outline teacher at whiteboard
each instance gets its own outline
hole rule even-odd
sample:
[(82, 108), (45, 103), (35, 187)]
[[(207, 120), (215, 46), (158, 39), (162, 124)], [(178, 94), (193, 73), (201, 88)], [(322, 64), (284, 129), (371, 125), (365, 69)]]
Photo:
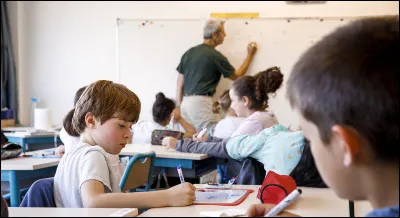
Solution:
[(254, 42), (250, 42), (247, 47), (248, 55), (238, 70), (233, 67), (225, 56), (215, 49), (215, 47), (222, 44), (226, 35), (224, 28), (224, 21), (220, 20), (208, 20), (205, 25), (203, 34), (204, 42), (201, 44), (191, 48), (182, 56), (180, 63), (177, 68), (179, 74), (177, 82), (176, 97), (177, 107), (180, 107), (182, 117), (189, 122), (199, 131), (205, 127), (209, 128), (214, 127), (220, 118), (212, 112), (212, 98), (222, 75), (226, 78), (233, 80), (237, 79), (245, 74), (257, 50), (257, 44)]

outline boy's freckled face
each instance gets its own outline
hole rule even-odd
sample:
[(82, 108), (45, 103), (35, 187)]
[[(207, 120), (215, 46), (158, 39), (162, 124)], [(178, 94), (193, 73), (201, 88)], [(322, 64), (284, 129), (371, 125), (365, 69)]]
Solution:
[(127, 122), (116, 118), (111, 118), (102, 124), (98, 123), (96, 127), (96, 130), (93, 135), (97, 144), (102, 146), (107, 152), (115, 155), (119, 154), (128, 142), (128, 141), (132, 136), (132, 132), (131, 134), (130, 128), (132, 124), (131, 122)]
[(353, 166), (348, 167), (344, 166), (344, 156), (342, 147), (337, 138), (332, 137), (330, 144), (325, 144), (321, 139), (317, 126), (313, 123), (307, 120), (296, 109), (295, 112), (299, 118), (299, 122), (305, 136), (310, 142), (310, 146), (313, 157), (314, 157), (317, 168), (324, 182), (335, 191), (338, 196), (344, 199), (356, 200), (365, 198), (361, 196), (365, 193), (359, 193), (358, 181), (359, 177), (354, 173)]

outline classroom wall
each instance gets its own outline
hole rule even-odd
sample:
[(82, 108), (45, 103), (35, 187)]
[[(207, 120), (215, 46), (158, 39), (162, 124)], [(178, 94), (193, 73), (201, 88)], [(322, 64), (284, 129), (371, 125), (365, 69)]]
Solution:
[(73, 107), (73, 97), (77, 89), (98, 79), (117, 80), (116, 66), (116, 18), (207, 18), (211, 12), (259, 12), (262, 17), (315, 17), (367, 16), (391, 14), (399, 14), (399, 1), (373, 2), (334, 2), (328, 1), (324, 4), (304, 5), (287, 5), (284, 1), (269, 2), (265, 1), (257, 2), (139, 2), (42, 2), (8, 2), (17, 64), (19, 92), (20, 120), (23, 125), (30, 125), (30, 97), (35, 96), (40, 98), (40, 107), (49, 107), (52, 111), (52, 124), (61, 125), (63, 116)]

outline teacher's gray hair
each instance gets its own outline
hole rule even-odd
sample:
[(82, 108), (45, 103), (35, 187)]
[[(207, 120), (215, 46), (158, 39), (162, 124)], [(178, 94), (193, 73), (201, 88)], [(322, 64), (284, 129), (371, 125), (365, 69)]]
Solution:
[(206, 39), (210, 39), (212, 38), (212, 34), (219, 32), (221, 29), (221, 25), (222, 25), (226, 22), (223, 20), (207, 20), (205, 25), (204, 27), (203, 34), (203, 38)]

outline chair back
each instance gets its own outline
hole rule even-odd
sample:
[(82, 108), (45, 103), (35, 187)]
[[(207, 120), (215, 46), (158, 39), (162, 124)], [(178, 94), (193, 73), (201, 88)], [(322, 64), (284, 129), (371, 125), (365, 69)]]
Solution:
[(141, 186), (145, 185), (145, 191), (149, 191), (151, 184), (154, 165), (155, 155), (155, 151), (150, 152), (137, 154), (132, 157), (129, 161), (127, 165), (121, 180), (120, 185), (121, 191), (124, 192), (134, 189)]

